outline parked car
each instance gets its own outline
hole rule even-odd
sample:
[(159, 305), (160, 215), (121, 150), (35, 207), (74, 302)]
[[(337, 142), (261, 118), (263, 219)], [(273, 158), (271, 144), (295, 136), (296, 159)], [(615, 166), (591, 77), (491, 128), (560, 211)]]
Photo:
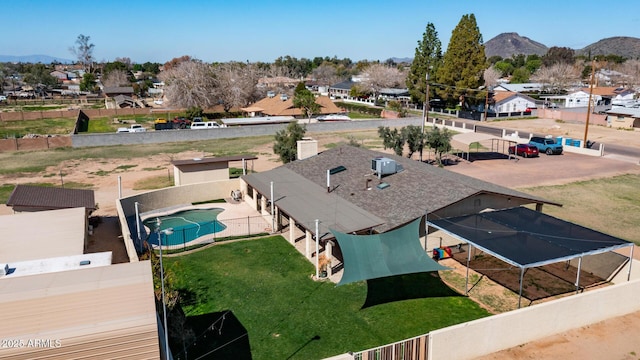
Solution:
[(0, 95), (0, 102), (3, 101), (7, 101), (7, 97), (3, 95)]
[(540, 153), (546, 153), (547, 155), (556, 154), (562, 154), (563, 150), (562, 145), (556, 142), (555, 139), (548, 137), (532, 137), (528, 143), (536, 147)]
[(221, 126), (217, 123), (213, 121), (207, 121), (205, 122), (194, 122), (190, 125), (190, 129), (209, 129), (220, 128)]
[(146, 132), (146, 129), (139, 124), (133, 124), (129, 126), (131, 127), (122, 127), (117, 129), (117, 133), (127, 133), (142, 132)]
[(511, 146), (508, 149), (509, 154), (515, 154), (526, 158), (531, 157), (535, 157), (539, 156), (539, 152), (537, 147), (529, 144), (519, 144)]

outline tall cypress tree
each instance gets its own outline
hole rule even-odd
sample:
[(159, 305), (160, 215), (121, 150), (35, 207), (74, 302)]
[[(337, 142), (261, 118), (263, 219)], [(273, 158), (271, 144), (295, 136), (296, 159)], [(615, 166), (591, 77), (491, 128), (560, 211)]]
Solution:
[(428, 71), (430, 75), (430, 82), (435, 80), (434, 75), (442, 61), (442, 50), (441, 42), (438, 37), (438, 34), (433, 23), (428, 23), (422, 39), (416, 48), (414, 58), (406, 80), (406, 84), (413, 102), (421, 102), (425, 100), (426, 82), (426, 75)]
[(443, 97), (463, 100), (470, 97), (484, 98), (484, 93), (479, 93), (468, 90), (477, 89), (484, 84), (483, 73), (487, 66), (484, 46), (482, 36), (477, 25), (476, 19), (473, 14), (468, 14), (463, 16), (459, 23), (453, 31), (447, 50), (443, 58), (443, 62), (436, 73), (436, 78), (438, 83), (445, 86), (438, 89), (438, 93)]

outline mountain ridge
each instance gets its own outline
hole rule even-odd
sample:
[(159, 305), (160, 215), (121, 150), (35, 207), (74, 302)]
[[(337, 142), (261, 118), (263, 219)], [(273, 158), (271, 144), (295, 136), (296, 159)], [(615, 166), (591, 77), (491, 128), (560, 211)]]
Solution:
[[(549, 47), (524, 36), (522, 36), (515, 32), (506, 32), (500, 34), (485, 42), (485, 54), (487, 58), (498, 55), (504, 58), (509, 58), (513, 55), (521, 54), (528, 55), (536, 54), (542, 56), (548, 51)], [(640, 58), (640, 38), (620, 36), (614, 37), (604, 38), (581, 49), (573, 49), (576, 55), (592, 56), (599, 55), (617, 55), (629, 59), (635, 59)]]

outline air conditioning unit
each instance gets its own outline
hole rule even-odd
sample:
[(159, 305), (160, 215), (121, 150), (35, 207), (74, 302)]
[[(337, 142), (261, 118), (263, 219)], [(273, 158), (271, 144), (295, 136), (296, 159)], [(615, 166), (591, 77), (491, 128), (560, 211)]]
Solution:
[(379, 178), (386, 175), (394, 174), (402, 170), (402, 166), (398, 164), (395, 160), (388, 158), (382, 157), (372, 159), (371, 168)]

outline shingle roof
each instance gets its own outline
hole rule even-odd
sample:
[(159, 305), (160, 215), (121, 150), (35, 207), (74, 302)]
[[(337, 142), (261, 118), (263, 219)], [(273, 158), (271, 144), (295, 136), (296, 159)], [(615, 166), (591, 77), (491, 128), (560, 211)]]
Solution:
[(356, 83), (350, 79), (345, 81), (329, 86), (331, 87), (329, 88), (348, 90), (350, 90)]
[(245, 181), (268, 198), (270, 194), (271, 180), (274, 184), (274, 193), (275, 205), (283, 212), (292, 216), (297, 223), (315, 232), (315, 220), (319, 219), (319, 234), (327, 234), (332, 229), (347, 233), (355, 232), (360, 230), (369, 229), (384, 223), (384, 220), (350, 202), (334, 192), (327, 192), (326, 186), (321, 186), (289, 169), (285, 165), (264, 173), (256, 173), (243, 176)]
[[(294, 161), (283, 166), (289, 169), (318, 186), (326, 189), (326, 171), (342, 165), (347, 169), (330, 176), (331, 193), (384, 220), (384, 224), (375, 228), (380, 233), (404, 224), (416, 218), (435, 211), (474, 195), (482, 193), (500, 194), (537, 203), (551, 203), (551, 202), (517, 191), (406, 158), (351, 146), (343, 145), (303, 160)], [(371, 161), (377, 157), (384, 157), (392, 159), (403, 166), (404, 171), (381, 178), (383, 182), (390, 185), (382, 191), (376, 187), (379, 181), (371, 169)], [(268, 182), (272, 172), (269, 171), (252, 175), (264, 182)], [(316, 204), (307, 202), (305, 206), (312, 207)], [(251, 178), (246, 180), (251, 185)], [(368, 183), (372, 190), (367, 190)], [(367, 183), (368, 178), (371, 182)]]
[(96, 210), (94, 195), (93, 190), (79, 189), (73, 189), (33, 186), (26, 185), (17, 185), (7, 201), (6, 205), (12, 207), (17, 211), (23, 211), (20, 209), (44, 210), (83, 207), (91, 211)]
[[(267, 97), (253, 104), (249, 107), (242, 109), (245, 111), (252, 111), (258, 108), (262, 109), (260, 111), (266, 115), (273, 116), (299, 116), (303, 115), (302, 109), (294, 107), (292, 97), (288, 97), (283, 101), (281, 96), (276, 96), (274, 97)], [(334, 104), (327, 96), (317, 96), (316, 101), (321, 107), (318, 114), (332, 114), (341, 112), (341, 109)]]

